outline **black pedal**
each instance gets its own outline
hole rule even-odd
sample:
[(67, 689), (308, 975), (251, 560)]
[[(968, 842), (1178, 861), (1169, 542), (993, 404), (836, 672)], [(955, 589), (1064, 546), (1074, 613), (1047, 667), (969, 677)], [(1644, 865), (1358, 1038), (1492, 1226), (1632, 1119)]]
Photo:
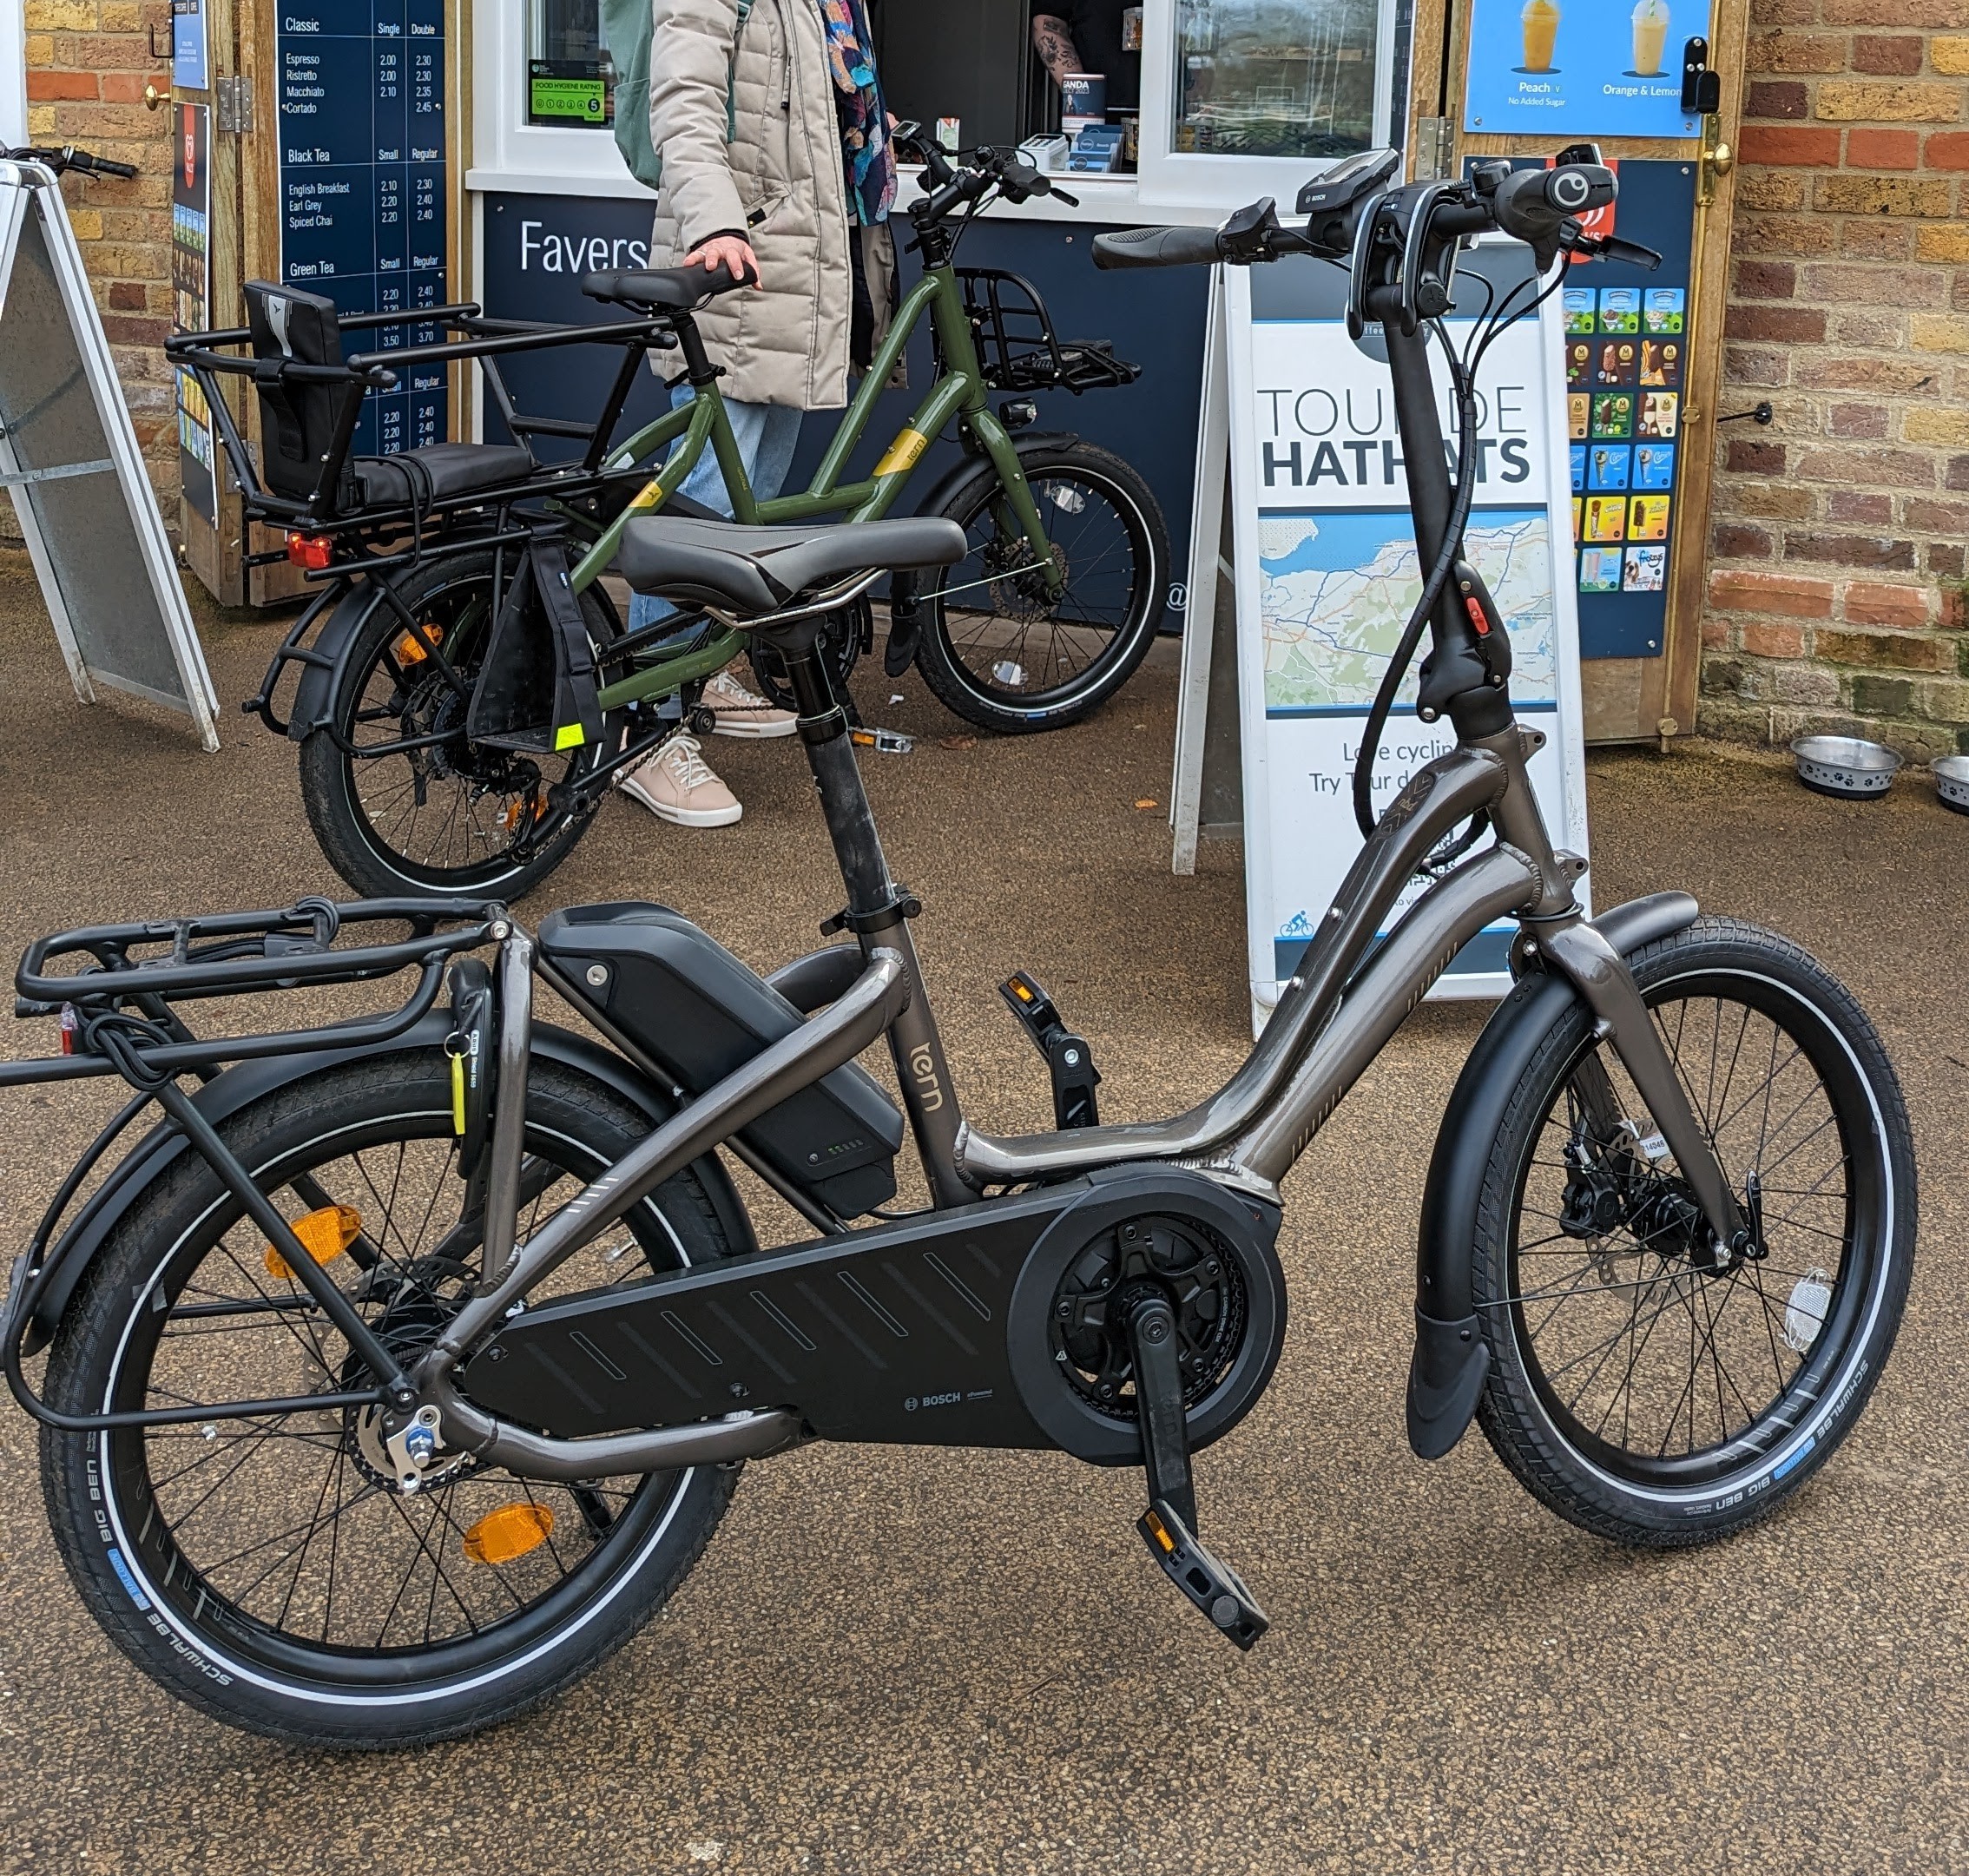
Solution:
[(1102, 1079), (1085, 1039), (1068, 1030), (1048, 993), (1029, 975), (1020, 971), (999, 986), (1000, 993), (1048, 1063), (1052, 1085), (1057, 1129), (1063, 1130), (1098, 1125), (1096, 1089)]
[(1193, 1535), (1166, 1501), (1158, 1500), (1139, 1518), (1137, 1526), (1151, 1554), (1174, 1584), (1206, 1617), (1241, 1650), (1248, 1651), (1269, 1627), (1268, 1619), (1236, 1573), (1219, 1560)]

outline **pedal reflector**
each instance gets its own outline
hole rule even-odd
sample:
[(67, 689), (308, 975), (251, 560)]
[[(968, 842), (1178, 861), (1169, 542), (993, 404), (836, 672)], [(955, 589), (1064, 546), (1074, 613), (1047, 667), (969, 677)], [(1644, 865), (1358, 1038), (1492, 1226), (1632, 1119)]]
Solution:
[[(362, 1229), (361, 1214), (352, 1208), (339, 1203), (315, 1209), (293, 1223), (291, 1229), (319, 1265), (326, 1265), (343, 1254)], [(269, 1243), (265, 1249), (264, 1266), (275, 1280), (290, 1280), (293, 1274), (283, 1255)]]
[(528, 1500), (498, 1508), (480, 1519), (462, 1535), (464, 1554), (472, 1562), (497, 1566), (520, 1558), (549, 1540), (556, 1521), (547, 1507)]

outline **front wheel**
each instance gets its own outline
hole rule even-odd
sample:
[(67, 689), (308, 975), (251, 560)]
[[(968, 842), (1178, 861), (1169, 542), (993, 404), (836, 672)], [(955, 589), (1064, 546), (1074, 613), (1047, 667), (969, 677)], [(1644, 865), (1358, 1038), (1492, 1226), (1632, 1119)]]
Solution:
[(964, 482), (939, 511), (965, 529), (967, 557), (934, 576), (934, 589), (921, 596), (922, 636), (916, 661), (930, 688), (952, 712), (986, 729), (1016, 734), (1057, 728), (1080, 720), (1115, 694), (1137, 668), (1153, 642), (1163, 610), (1169, 563), (1168, 536), (1159, 507), (1146, 482), (1123, 459), (1089, 444), (1031, 446), (1019, 455), (1061, 581), (1049, 588), (1044, 563), (1018, 523), (994, 468), (986, 461)]
[(1719, 1254), (1648, 1107), (1577, 1001), (1545, 1037), (1510, 1097), (1479, 1195), (1474, 1295), (1492, 1364), (1478, 1419), (1492, 1446), (1535, 1498), (1581, 1527), (1630, 1546), (1687, 1546), (1729, 1535), (1768, 1513), (1805, 1482), (1853, 1427), (1895, 1339), (1911, 1276), (1917, 1209), (1911, 1130), (1897, 1080), (1877, 1033), (1850, 993), (1801, 950), (1775, 935), (1734, 920), (1705, 918), (1628, 960), (1666, 1050), (1751, 1228), (1749, 1247)]

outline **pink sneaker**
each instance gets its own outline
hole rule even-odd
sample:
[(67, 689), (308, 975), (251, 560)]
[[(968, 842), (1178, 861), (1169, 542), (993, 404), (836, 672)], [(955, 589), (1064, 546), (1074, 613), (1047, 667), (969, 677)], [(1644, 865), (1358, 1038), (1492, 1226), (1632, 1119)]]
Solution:
[(703, 760), (700, 742), (691, 735), (680, 734), (668, 741), (635, 768), (619, 777), (616, 786), (662, 820), (690, 827), (717, 827), (736, 823), (743, 814), (741, 804)]
[(793, 735), (797, 727), (795, 713), (780, 708), (742, 685), (728, 668), (717, 673), (704, 686), (701, 701), (715, 714), (715, 734), (762, 739)]

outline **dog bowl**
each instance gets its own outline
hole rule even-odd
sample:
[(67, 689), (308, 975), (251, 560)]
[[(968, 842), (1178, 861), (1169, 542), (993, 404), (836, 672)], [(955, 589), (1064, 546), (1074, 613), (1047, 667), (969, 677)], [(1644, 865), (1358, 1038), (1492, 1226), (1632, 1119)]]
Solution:
[(1806, 787), (1823, 795), (1849, 800), (1874, 798), (1887, 792), (1902, 759), (1886, 746), (1859, 738), (1821, 735), (1801, 738), (1792, 744), (1800, 779)]
[(1930, 766), (1940, 800), (1945, 806), (1959, 813), (1969, 814), (1969, 756), (1955, 755), (1937, 759)]

